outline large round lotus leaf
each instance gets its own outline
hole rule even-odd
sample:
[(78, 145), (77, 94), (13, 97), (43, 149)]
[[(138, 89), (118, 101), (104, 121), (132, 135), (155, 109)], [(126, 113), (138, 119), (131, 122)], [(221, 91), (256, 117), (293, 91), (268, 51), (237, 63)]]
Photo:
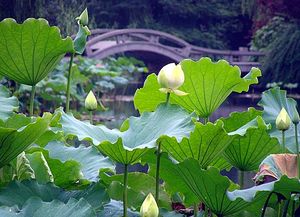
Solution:
[(249, 110), (244, 112), (235, 112), (231, 114), (229, 118), (222, 118), (224, 125), (225, 130), (231, 135), (236, 135), (229, 146), (225, 149), (224, 156), (230, 164), (242, 171), (252, 171), (257, 169), (263, 159), (267, 156), (272, 153), (279, 153), (280, 147), (277, 139), (270, 137), (267, 131), (270, 126), (265, 124), (261, 116), (261, 111), (256, 110), (253, 108), (249, 108)]
[(50, 27), (48, 23), (45, 19), (37, 19), (29, 18), (21, 24), (16, 23), (15, 19), (5, 19), (0, 22), (0, 74), (18, 82), (23, 84), (34, 85), (43, 79), (56, 65), (67, 52), (73, 52), (73, 43), (71, 38), (62, 39), (58, 28), (54, 26)]
[[(271, 136), (278, 138), (279, 142), (282, 143), (282, 132), (276, 129), (276, 119), (278, 115), (282, 108), (285, 108), (292, 120), (296, 121), (298, 116), (297, 107), (297, 103), (294, 99), (286, 97), (286, 91), (282, 90), (278, 87), (276, 87), (263, 92), (261, 101), (258, 103), (264, 110), (262, 116), (266, 122), (271, 124), (272, 128), (270, 132)], [(293, 124), (291, 124), (290, 128), (285, 131), (285, 145), (289, 151), (294, 152), (292, 153), (297, 153), (295, 143), (295, 128)], [(300, 137), (300, 127), (298, 127), (298, 137)], [(300, 150), (297, 151), (300, 152)]]
[[(171, 94), (170, 102), (181, 106), (191, 112), (195, 111), (201, 117), (209, 117), (226, 99), (232, 92), (236, 92), (240, 93), (244, 91), (248, 91), (250, 85), (258, 83), (258, 77), (261, 76), (261, 71), (257, 68), (252, 68), (250, 72), (242, 78), (239, 67), (230, 65), (227, 61), (223, 60), (216, 62), (212, 62), (210, 58), (202, 58), (197, 61), (186, 59), (181, 62), (181, 65), (185, 75), (185, 82), (179, 89), (189, 94), (185, 96), (178, 96), (174, 94)], [(147, 111), (153, 111), (161, 102), (165, 101), (165, 95), (159, 91), (160, 86), (159, 86), (156, 74), (150, 74), (144, 84), (144, 87), (137, 91), (134, 97), (134, 105), (140, 112)]]
[[(38, 117), (35, 122), (29, 124), (23, 127), (19, 128), (4, 127), (0, 127), (0, 168), (8, 163), (16, 157), (22, 152), (37, 139), (48, 129), (52, 116), (50, 113), (45, 113), (43, 117)], [(14, 116), (17, 117), (19, 116)]]
[(204, 125), (200, 123), (195, 123), (195, 130), (190, 134), (190, 138), (184, 138), (179, 144), (174, 137), (172, 138), (165, 136), (160, 140), (163, 150), (168, 152), (175, 159), (180, 162), (184, 161), (185, 159), (192, 158), (197, 160), (204, 169), (213, 162), (218, 159), (223, 152), (231, 142), (234, 136), (229, 136), (223, 127), (223, 121), (218, 121), (214, 124), (209, 122), (208, 124)]
[(0, 86), (0, 120), (6, 121), (13, 113), (13, 112), (17, 110), (19, 105), (18, 100), (17, 98), (13, 96), (11, 98), (10, 93), (5, 86), (1, 85)]

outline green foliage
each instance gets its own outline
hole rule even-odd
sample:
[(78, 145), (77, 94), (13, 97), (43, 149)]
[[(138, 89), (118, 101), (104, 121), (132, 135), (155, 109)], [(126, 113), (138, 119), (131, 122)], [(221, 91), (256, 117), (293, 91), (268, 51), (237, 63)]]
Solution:
[[(187, 59), (182, 61), (181, 64), (183, 70), (185, 74), (185, 82), (179, 89), (189, 94), (183, 97), (172, 94), (169, 102), (178, 104), (190, 112), (196, 111), (197, 115), (203, 118), (208, 118), (225, 100), (232, 92), (236, 92), (240, 93), (244, 91), (248, 91), (250, 85), (258, 83), (258, 79), (261, 75), (260, 69), (252, 68), (250, 72), (242, 78), (240, 70), (237, 66), (231, 66), (227, 61), (223, 60), (216, 62), (212, 62), (210, 58), (201, 58), (200, 60), (196, 61)], [(150, 75), (145, 82), (144, 87), (138, 90), (135, 95), (134, 100), (135, 107), (141, 112), (154, 110), (158, 104), (165, 100), (165, 95), (158, 90), (159, 85), (157, 80), (156, 75)]]
[(5, 86), (1, 85), (0, 86), (0, 106), (1, 104), (0, 111), (0, 120), (5, 121), (13, 114), (13, 112), (18, 110), (19, 104), (19, 103), (16, 97), (10, 96), (11, 95), (7, 88)]
[(73, 44), (70, 38), (62, 39), (58, 27), (50, 27), (47, 21), (43, 19), (37, 19), (29, 18), (21, 24), (17, 24), (13, 19), (6, 19), (0, 22), (0, 29), (2, 33), (0, 37), (1, 44), (0, 48), (2, 51), (0, 55), (0, 63), (1, 65), (0, 74), (16, 81), (22, 84), (35, 85), (44, 78), (51, 71), (67, 52), (73, 52)]

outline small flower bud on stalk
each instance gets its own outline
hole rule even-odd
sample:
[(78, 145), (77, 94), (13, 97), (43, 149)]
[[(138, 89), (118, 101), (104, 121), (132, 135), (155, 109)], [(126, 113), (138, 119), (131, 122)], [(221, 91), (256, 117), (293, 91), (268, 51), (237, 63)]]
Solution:
[(90, 91), (85, 100), (85, 108), (89, 111), (90, 119), (90, 123), (93, 124), (93, 111), (97, 110), (97, 104), (98, 106), (97, 100), (95, 96), (92, 91)]
[(140, 213), (141, 217), (158, 217), (159, 213), (159, 210), (156, 202), (152, 194), (150, 192), (145, 199), (140, 209)]
[(88, 17), (88, 12), (86, 7), (85, 9), (81, 14), (80, 16), (75, 19), (78, 20), (78, 21), (81, 25), (86, 26), (88, 25), (88, 20), (89, 22)]
[(282, 153), (285, 153), (285, 131), (289, 129), (291, 124), (291, 120), (285, 108), (282, 108), (279, 114), (276, 119), (276, 128), (281, 131), (282, 131)]

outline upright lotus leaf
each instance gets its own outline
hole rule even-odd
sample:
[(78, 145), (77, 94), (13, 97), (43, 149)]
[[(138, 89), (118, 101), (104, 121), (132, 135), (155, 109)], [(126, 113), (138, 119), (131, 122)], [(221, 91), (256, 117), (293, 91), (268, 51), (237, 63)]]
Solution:
[(111, 158), (120, 163), (127, 164), (131, 164), (138, 161), (142, 155), (146, 153), (147, 149), (155, 148), (157, 144), (156, 143), (159, 138), (164, 135), (176, 138), (176, 140), (180, 142), (183, 137), (187, 137), (194, 128), (193, 118), (195, 114), (189, 114), (183, 109), (180, 106), (167, 104), (161, 104), (156, 110), (155, 112), (145, 112), (139, 117), (129, 117), (129, 128), (121, 134), (121, 138), (116, 143), (106, 142), (101, 143), (98, 147), (100, 150)]
[(62, 142), (52, 141), (44, 148), (49, 151), (49, 157), (53, 159), (57, 159), (64, 163), (69, 160), (74, 160), (80, 163), (83, 176), (87, 179), (91, 181), (98, 181), (99, 169), (107, 169), (114, 170), (115, 166), (108, 157), (105, 157), (99, 153), (99, 152), (96, 148), (92, 146), (88, 147), (80, 146), (78, 148), (65, 146)]
[[(60, 116), (61, 116), (59, 123), (61, 124), (61, 128), (67, 138), (77, 137), (80, 141), (85, 140), (92, 142), (95, 145), (97, 145), (104, 141), (116, 142), (118, 138), (121, 134), (118, 130), (111, 130), (106, 127), (107, 126), (102, 125), (98, 125), (96, 126), (92, 125), (88, 122), (84, 122), (77, 119), (71, 114), (68, 114), (64, 113), (62, 109), (59, 109), (55, 111)], [(60, 130), (59, 128), (58, 131)]]
[(14, 207), (0, 207), (0, 216), (11, 217), (19, 216), (20, 217), (26, 217), (30, 216), (35, 217), (43, 217), (45, 216), (50, 217), (54, 217), (58, 216), (63, 217), (70, 217), (68, 216), (77, 217), (96, 217), (96, 214), (92, 208), (85, 199), (80, 199), (78, 202), (76, 199), (72, 198), (65, 204), (60, 201), (55, 200), (50, 202), (44, 202), (39, 198), (29, 198), (22, 208)]
[(224, 127), (230, 135), (236, 135), (229, 146), (225, 149), (224, 156), (228, 161), (232, 165), (242, 171), (251, 171), (256, 170), (263, 159), (267, 156), (272, 153), (278, 153), (280, 150), (280, 146), (277, 139), (270, 137), (267, 131), (270, 126), (266, 125), (261, 116), (261, 111), (256, 110), (253, 108), (249, 108), (248, 111), (242, 112), (235, 112), (230, 115), (230, 117), (221, 119), (224, 123)]
[(34, 179), (35, 177), (34, 171), (33, 170), (30, 165), (29, 161), (25, 155), (25, 152), (23, 152), (17, 157), (16, 161), (15, 170), (15, 175), (14, 179), (21, 181), (21, 180), (30, 179)]
[(0, 127), (0, 168), (7, 164), (21, 153), (38, 138), (47, 130), (52, 116), (50, 113), (46, 113), (41, 117), (37, 117), (35, 121), (25, 126), (18, 129), (12, 128)]
[[(226, 60), (221, 60), (215, 63), (208, 58), (202, 58), (197, 61), (186, 59), (180, 63), (185, 74), (185, 83), (178, 89), (189, 94), (185, 96), (177, 96), (172, 93), (170, 100), (171, 103), (175, 103), (181, 106), (191, 112), (195, 111), (200, 117), (207, 118), (221, 105), (232, 92), (236, 92), (240, 93), (244, 91), (248, 91), (250, 85), (258, 83), (258, 77), (262, 75), (258, 68), (252, 68), (250, 72), (242, 78), (240, 69), (236, 66), (231, 66)], [(153, 111), (157, 105), (165, 100), (164, 94), (158, 91), (159, 86), (156, 75), (151, 74), (145, 82), (144, 87), (138, 90), (135, 95), (134, 100), (135, 107), (141, 112), (146, 111)]]
[[(261, 101), (257, 104), (264, 108), (263, 115), (262, 115), (267, 124), (268, 122), (273, 126), (270, 132), (271, 136), (278, 138), (279, 141), (282, 142), (282, 136), (281, 131), (276, 129), (276, 119), (282, 108), (285, 108), (287, 112), (293, 121), (297, 115), (297, 104), (295, 100), (291, 98), (287, 98), (286, 91), (282, 90), (278, 87), (276, 87), (263, 92)], [(295, 138), (295, 129), (292, 123), (290, 128), (285, 131), (285, 147), (293, 153), (296, 153)], [(298, 137), (300, 137), (300, 130), (298, 127)]]
[(179, 144), (174, 137), (172, 138), (164, 136), (160, 141), (163, 150), (169, 153), (176, 160), (180, 162), (184, 161), (185, 159), (192, 158), (197, 160), (204, 169), (208, 166), (218, 158), (232, 141), (233, 137), (228, 135), (226, 131), (224, 130), (222, 121), (218, 121), (214, 124), (209, 122), (208, 124), (204, 125), (200, 123), (196, 123), (194, 131), (191, 133), (189, 138), (184, 138)]
[[(128, 174), (128, 198), (129, 206), (139, 210), (139, 208), (142, 204), (144, 200), (149, 193), (155, 194), (155, 178), (147, 174), (143, 173), (136, 172), (132, 172)], [(101, 180), (107, 187), (110, 198), (121, 201), (123, 196), (123, 185), (124, 183), (122, 174), (118, 174), (110, 176), (104, 173), (101, 173)], [(170, 209), (171, 202), (168, 194), (164, 190), (163, 186), (160, 186), (161, 190), (159, 202), (159, 207), (164, 207)]]
[(201, 165), (194, 159), (188, 159), (181, 163), (177, 164), (172, 164), (175, 166), (168, 172), (174, 173), (174, 171), (178, 178), (182, 180), (191, 192), (197, 197), (199, 201), (203, 201), (208, 208), (215, 214), (218, 216), (230, 216), (243, 210), (254, 202), (260, 204), (260, 209), (261, 209), (269, 192), (275, 192), (281, 194), (286, 198), (290, 198), (292, 192), (295, 193), (300, 192), (300, 184), (299, 180), (293, 179), (289, 179), (284, 175), (281, 180), (257, 186), (247, 189), (230, 191), (230, 180), (226, 177), (222, 176), (216, 168), (211, 167), (207, 170), (201, 169)]
[(10, 94), (11, 95), (9, 91), (5, 86), (1, 85), (0, 86), (0, 120), (5, 121), (12, 115), (14, 111), (17, 111), (19, 104), (17, 98), (13, 96), (11, 98)]
[(79, 200), (83, 198), (92, 206), (93, 210), (98, 211), (104, 207), (102, 206), (110, 201), (108, 195), (104, 186), (98, 183), (93, 184), (89, 186), (83, 190), (67, 191), (63, 189), (59, 188), (51, 183), (45, 184), (40, 184), (36, 181), (30, 180), (20, 182), (16, 181), (11, 182), (7, 187), (0, 190), (0, 206), (9, 207), (16, 206), (20, 208), (24, 206), (26, 202), (29, 198), (38, 198), (45, 202), (50, 202), (56, 200), (66, 203), (72, 198)]
[(20, 83), (33, 86), (46, 77), (47, 74), (52, 71), (57, 64), (67, 52), (73, 52), (73, 43), (71, 38), (62, 39), (58, 28), (54, 26), (50, 27), (48, 23), (45, 19), (36, 19), (30, 18), (26, 20), (21, 24), (15, 23), (17, 22), (13, 19), (8, 18), (0, 22), (0, 51), (1, 49), (0, 58), (0, 74)]

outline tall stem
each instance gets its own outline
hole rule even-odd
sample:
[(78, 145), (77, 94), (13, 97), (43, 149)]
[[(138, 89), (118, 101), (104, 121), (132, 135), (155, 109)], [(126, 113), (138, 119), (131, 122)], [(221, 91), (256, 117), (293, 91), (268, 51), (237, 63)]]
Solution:
[(238, 179), (240, 187), (240, 189), (243, 189), (244, 187), (244, 171), (239, 170), (238, 173)]
[(170, 99), (170, 93), (168, 91), (166, 99), (166, 104), (168, 104)]
[(161, 149), (161, 145), (159, 141), (157, 151), (156, 155), (157, 153), (156, 169), (156, 191), (155, 198), (157, 205), (159, 201), (159, 195), (160, 179), (160, 174), (159, 176), (160, 169), (160, 165)]
[(197, 217), (198, 215), (198, 206), (199, 208), (198, 203), (194, 203), (194, 217)]
[(261, 217), (264, 217), (265, 215), (266, 210), (270, 199), (273, 193), (272, 191), (268, 196), (266, 202), (265, 202), (263, 207), (262, 210)]
[(128, 179), (128, 164), (125, 164), (124, 167), (124, 184), (123, 188), (124, 186), (123, 193), (123, 217), (127, 217), (127, 213), (128, 201), (127, 191)]
[(29, 107), (30, 116), (34, 115), (33, 114), (34, 106), (34, 100), (36, 87), (37, 86), (33, 85), (31, 90), (30, 103), (30, 109)]
[(204, 124), (207, 124), (209, 121), (209, 117), (205, 118), (204, 119)]
[(285, 132), (286, 131), (282, 130), (282, 154), (286, 153), (285, 152)]
[(90, 123), (91, 124), (93, 124), (93, 111), (89, 111)]
[(282, 217), (286, 217), (287, 215), (289, 206), (290, 200), (286, 200), (288, 201), (285, 201), (283, 208)]
[(297, 159), (298, 175), (298, 179), (300, 179), (300, 160), (299, 147), (298, 136), (298, 132), (297, 127), (298, 123), (296, 123), (294, 124), (295, 128), (295, 137), (296, 149)]
[(67, 94), (66, 99), (66, 112), (69, 112), (70, 108), (70, 89), (71, 79), (72, 67), (74, 56), (76, 54), (72, 53), (74, 54), (71, 54), (69, 65), (68, 72), (68, 76), (67, 85), (66, 96)]

